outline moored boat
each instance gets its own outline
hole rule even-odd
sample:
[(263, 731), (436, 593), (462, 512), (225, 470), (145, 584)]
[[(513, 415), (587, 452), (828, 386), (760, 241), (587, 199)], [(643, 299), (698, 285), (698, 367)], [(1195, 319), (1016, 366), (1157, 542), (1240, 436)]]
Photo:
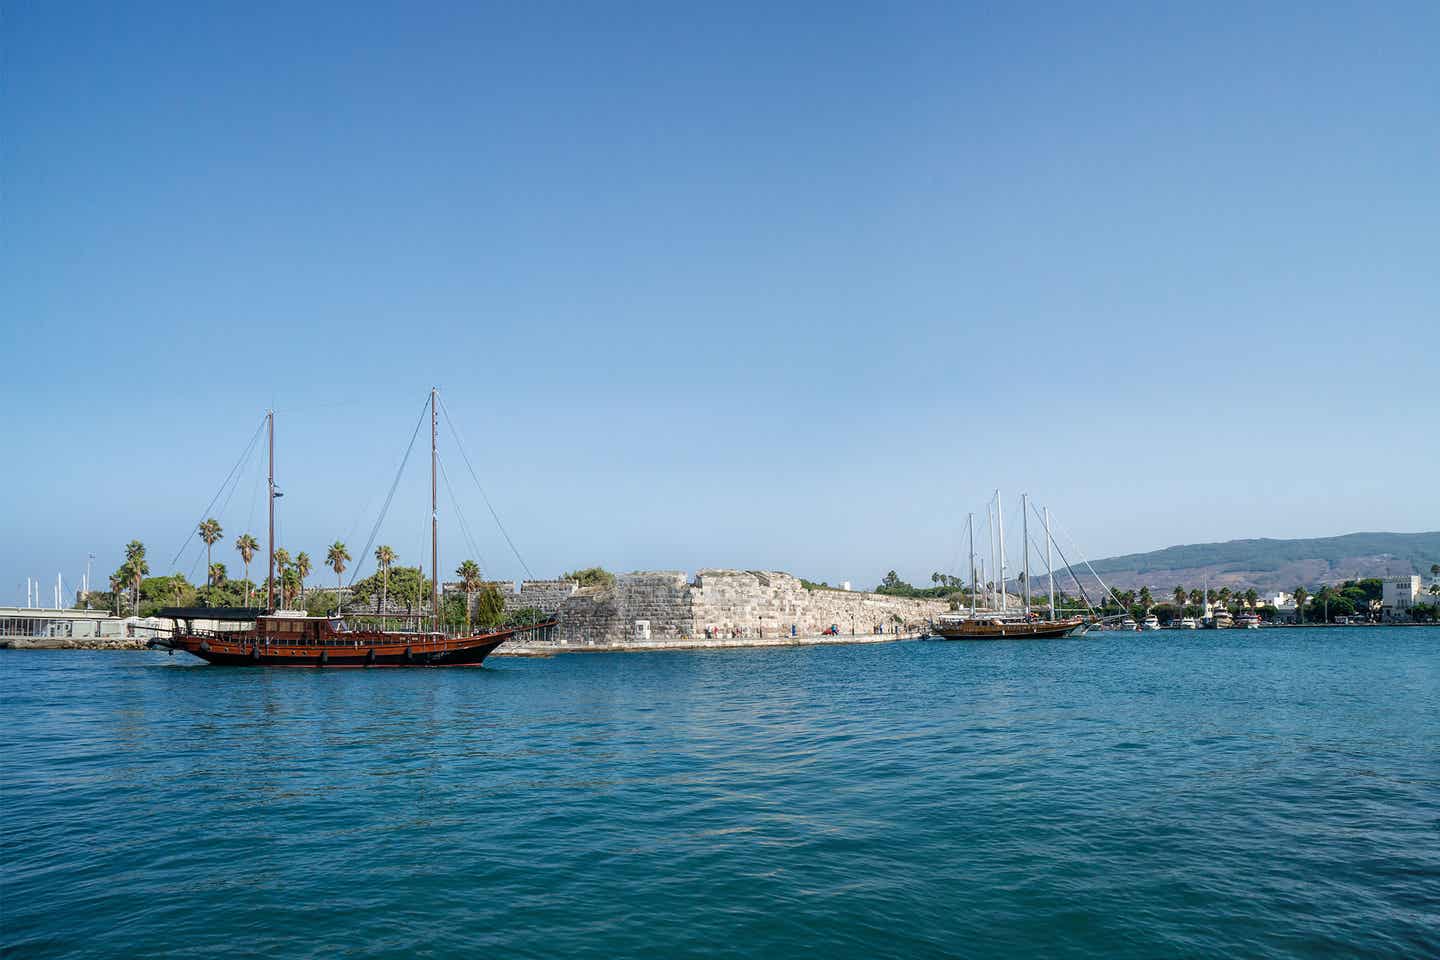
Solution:
[(1156, 631), (1160, 630), (1160, 625), (1158, 617), (1154, 614), (1148, 614), (1141, 623), (1140, 629), (1144, 631)]
[[(277, 609), (275, 602), (275, 499), (279, 496), (274, 477), (274, 412), (266, 413), (269, 450), (269, 575), (266, 608), (170, 607), (157, 614), (178, 624), (169, 636), (152, 640), (153, 647), (188, 653), (212, 664), (236, 666), (351, 667), (475, 666), (481, 664), (497, 647), (521, 633), (532, 635), (547, 633), (557, 625), (551, 620), (525, 626), (454, 635), (440, 628), (439, 576), (431, 578), (430, 629), (411, 632), (367, 628), (353, 629), (342, 616), (310, 616), (301, 611)], [(438, 571), (437, 460), (436, 393), (432, 388), (429, 404), (432, 433), (431, 482), (432, 542), (431, 571)]]
[[(155, 641), (153, 646), (188, 653), (214, 664), (234, 666), (343, 667), (457, 666), (481, 664), (496, 648), (520, 632), (546, 631), (554, 626), (553, 621), (520, 628), (510, 628), (467, 636), (450, 636), (442, 631), (416, 632), (351, 629), (342, 617), (310, 617), (298, 611), (277, 611), (270, 613), (242, 608), (164, 608), (157, 615), (178, 621), (182, 626), (172, 636)], [(213, 628), (195, 628), (195, 622), (212, 622)]]
[(1256, 614), (1252, 612), (1248, 612), (1243, 614), (1235, 620), (1234, 626), (1238, 628), (1249, 629), (1258, 629), (1261, 623), (1261, 618)]
[(1037, 617), (989, 616), (983, 614), (975, 618), (951, 619), (943, 618), (935, 623), (933, 629), (935, 634), (946, 639), (969, 639), (974, 640), (1015, 638), (1054, 639), (1084, 635), (1089, 621), (1083, 617), (1071, 617), (1060, 619), (1042, 619)]
[(1193, 616), (1183, 616), (1178, 622), (1178, 629), (1194, 630), (1198, 628), (1198, 624), (1196, 620)]

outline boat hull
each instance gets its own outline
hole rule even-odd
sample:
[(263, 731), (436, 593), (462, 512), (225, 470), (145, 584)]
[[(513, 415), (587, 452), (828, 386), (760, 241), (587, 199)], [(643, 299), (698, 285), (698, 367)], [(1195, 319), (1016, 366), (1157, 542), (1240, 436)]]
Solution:
[(1087, 630), (1087, 623), (1082, 617), (1055, 621), (1002, 621), (998, 623), (990, 620), (964, 621), (952, 624), (939, 624), (935, 626), (935, 634), (945, 639), (966, 640), (1011, 639), (1056, 639), (1080, 636)]
[(398, 642), (393, 637), (345, 644), (304, 645), (257, 641), (230, 641), (190, 635), (180, 635), (163, 644), (172, 650), (184, 651), (214, 665), (254, 667), (363, 668), (381, 667), (478, 666), (498, 647), (513, 636), (513, 630), (497, 635)]

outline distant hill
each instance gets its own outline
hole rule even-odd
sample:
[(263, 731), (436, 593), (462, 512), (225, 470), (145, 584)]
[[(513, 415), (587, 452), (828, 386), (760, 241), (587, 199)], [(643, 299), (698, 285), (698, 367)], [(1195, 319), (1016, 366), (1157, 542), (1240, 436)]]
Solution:
[[(1440, 563), (1440, 532), (1406, 534), (1369, 532), (1314, 539), (1251, 539), (1214, 543), (1174, 546), (1151, 552), (1125, 555), (1093, 561), (1091, 565), (1109, 586), (1127, 590), (1148, 586), (1158, 595), (1179, 585), (1194, 590), (1207, 581), (1212, 588), (1234, 587), (1290, 591), (1299, 583), (1311, 588), (1320, 584), (1360, 578), (1420, 573), (1428, 578), (1431, 564)], [(1095, 580), (1086, 572), (1082, 580), (1089, 591)], [(1056, 582), (1074, 590), (1068, 576)]]

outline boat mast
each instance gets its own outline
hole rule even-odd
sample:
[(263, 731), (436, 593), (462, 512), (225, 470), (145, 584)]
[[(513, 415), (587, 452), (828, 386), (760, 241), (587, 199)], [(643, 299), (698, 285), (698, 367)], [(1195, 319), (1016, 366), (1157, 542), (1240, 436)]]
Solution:
[(971, 589), (970, 608), (971, 618), (975, 616), (976, 602), (976, 593), (977, 589), (975, 556), (973, 538), (973, 512), (969, 512), (967, 522), (969, 545), (969, 558)]
[(988, 589), (987, 606), (993, 611), (996, 607), (997, 596), (994, 583), (996, 550), (995, 545), (995, 533), (994, 514), (991, 503), (987, 503), (987, 543), (990, 562), (990, 576), (988, 580)]
[(267, 612), (274, 612), (275, 608), (274, 594), (275, 574), (275, 520), (274, 516), (275, 490), (274, 463), (274, 409), (267, 411), (267, 422), (269, 457), (268, 478), (268, 544)]
[(1023, 561), (1024, 591), (1024, 612), (1028, 616), (1031, 606), (1031, 593), (1029, 559), (1028, 522), (1028, 494), (1022, 492), (1022, 539)]
[(1046, 543), (1046, 565), (1049, 590), (1049, 597), (1050, 617), (1053, 619), (1057, 618), (1055, 603), (1054, 578), (1051, 556), (1050, 529), (1048, 506), (1044, 508), (1044, 523)]
[(1000, 492), (997, 488), (996, 495), (996, 514), (997, 518), (999, 554), (996, 581), (1000, 593), (1001, 610), (1008, 610), (1008, 597), (1005, 586), (1005, 550), (1003, 526), (1003, 504), (1000, 496)]
[(432, 440), (432, 610), (433, 630), (439, 631), (439, 604), (440, 590), (438, 568), (438, 530), (437, 507), (438, 495), (437, 477), (438, 459), (436, 402), (437, 390), (432, 386), (431, 397)]

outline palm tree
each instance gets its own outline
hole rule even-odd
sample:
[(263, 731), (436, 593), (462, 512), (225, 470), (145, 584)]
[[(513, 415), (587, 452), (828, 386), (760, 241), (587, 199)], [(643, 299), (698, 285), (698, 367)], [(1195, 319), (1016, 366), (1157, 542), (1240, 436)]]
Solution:
[[(223, 535), (223, 530), (219, 522), (212, 517), (200, 522), (198, 529), (199, 534), (207, 549), (207, 571), (211, 566), (211, 549), (214, 543), (221, 539)], [(213, 582), (207, 582), (207, 586), (213, 586)]]
[(337, 540), (329, 547), (326, 558), (326, 562), (337, 575), (337, 606), (339, 602), (339, 592), (342, 588), (341, 576), (346, 568), (346, 563), (352, 558), (344, 543)]
[(244, 533), (235, 540), (235, 547), (240, 554), (244, 565), (245, 589), (245, 601), (248, 607), (250, 600), (250, 585), (248, 577), (248, 567), (258, 549), (258, 542), (250, 533)]
[(1140, 591), (1139, 596), (1139, 602), (1144, 608), (1147, 615), (1150, 611), (1150, 609), (1153, 604), (1153, 596), (1148, 586), (1143, 586)]
[(280, 548), (274, 551), (274, 558), (276, 570), (276, 584), (280, 587), (281, 599), (281, 607), (285, 609), (288, 605), (286, 586), (286, 579), (284, 575), (292, 563), (292, 559), (287, 549)]
[(388, 603), (388, 573), (396, 558), (396, 554), (393, 548), (387, 545), (381, 545), (376, 548), (374, 555), (382, 576), (382, 592), (381, 605), (382, 617), (384, 609)]
[(1293, 592), (1294, 599), (1296, 603), (1298, 622), (1303, 624), (1304, 606), (1305, 600), (1309, 595), (1303, 586), (1297, 586)]
[(224, 583), (227, 577), (227, 573), (225, 565), (221, 562), (210, 563), (208, 569), (208, 573), (211, 587), (217, 586)]
[(1221, 605), (1228, 605), (1228, 602), (1231, 596), (1231, 590), (1227, 587), (1222, 587), (1218, 593), (1218, 598)]
[(304, 602), (304, 584), (305, 578), (312, 572), (311, 561), (307, 553), (302, 551), (295, 558), (294, 565), (298, 580), (299, 596), (302, 606)]
[(296, 566), (292, 564), (284, 572), (281, 578), (282, 595), (293, 599), (299, 597), (299, 582)]
[(1183, 608), (1187, 599), (1187, 592), (1183, 587), (1177, 585), (1173, 592), (1173, 597), (1177, 608)]
[(1204, 605), (1205, 597), (1201, 590), (1197, 589), (1191, 589), (1188, 596), (1191, 605), (1198, 607)]
[(467, 559), (458, 566), (455, 574), (460, 577), (466, 596), (466, 633), (470, 633), (471, 619), (471, 605), (474, 593), (479, 590), (483, 583), (480, 569), (474, 561)]
[(1252, 610), (1257, 608), (1259, 596), (1257, 592), (1254, 588), (1249, 588), (1245, 591), (1244, 598), (1247, 605)]
[(133, 602), (135, 615), (138, 616), (139, 608), (139, 602), (138, 595), (143, 577), (150, 572), (145, 555), (146, 551), (142, 542), (133, 539), (125, 548), (125, 554), (126, 558), (124, 566), (128, 578), (133, 584)]
[(175, 604), (177, 607), (181, 606), (182, 598), (182, 591), (184, 584), (184, 575), (178, 572), (172, 576), (172, 589), (175, 600)]
[(109, 586), (114, 599), (115, 613), (117, 617), (120, 615), (120, 602), (121, 592), (128, 581), (125, 573), (125, 567), (123, 566), (114, 573), (109, 576)]

